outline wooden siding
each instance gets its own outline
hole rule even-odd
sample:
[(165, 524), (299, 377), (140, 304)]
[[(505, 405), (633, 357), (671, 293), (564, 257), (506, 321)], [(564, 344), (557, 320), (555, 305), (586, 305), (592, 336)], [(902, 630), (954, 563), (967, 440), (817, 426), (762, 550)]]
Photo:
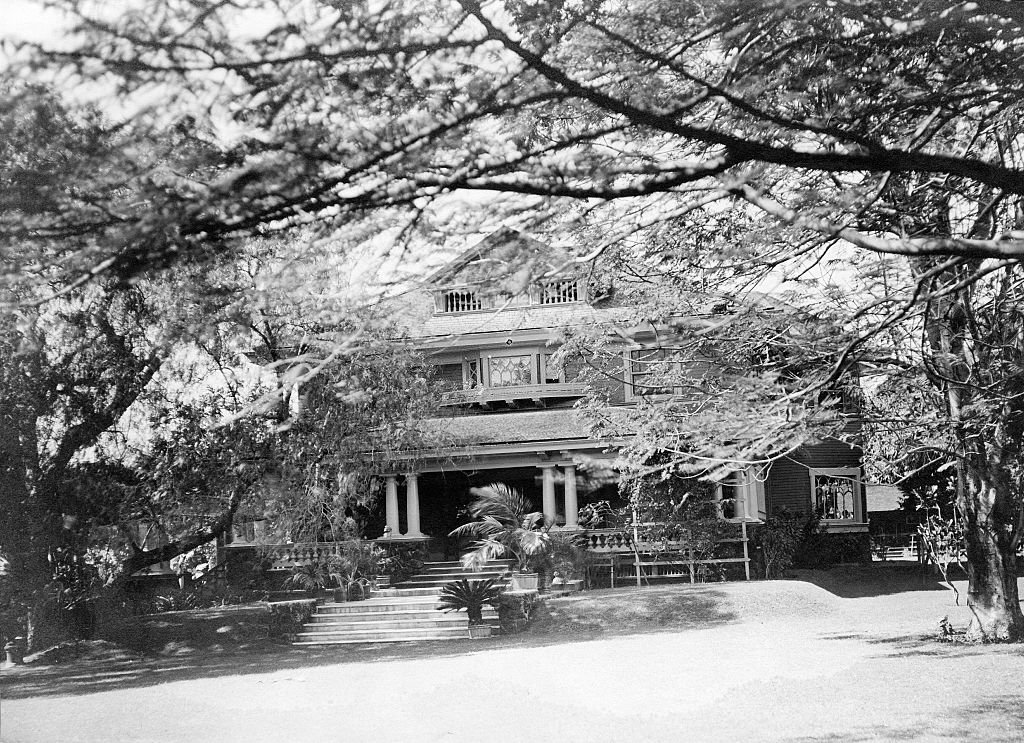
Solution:
[(444, 389), (449, 390), (463, 389), (463, 371), (461, 362), (455, 364), (441, 364), (434, 366), (434, 372), (438, 381)]
[(608, 402), (613, 405), (620, 405), (626, 402), (624, 385), (622, 379), (624, 372), (624, 363), (620, 357), (613, 356), (609, 358), (591, 360), (603, 367), (598, 371), (586, 364), (580, 359), (571, 359), (567, 360), (565, 367), (567, 381), (577, 380), (582, 374), (587, 377), (591, 387), (597, 392), (605, 392)]

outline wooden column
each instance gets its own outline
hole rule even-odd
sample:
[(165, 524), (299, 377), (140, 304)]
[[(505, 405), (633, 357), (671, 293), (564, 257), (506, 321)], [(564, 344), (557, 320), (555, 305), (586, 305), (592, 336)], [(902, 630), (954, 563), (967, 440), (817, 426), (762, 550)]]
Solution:
[(407, 522), (407, 533), (403, 536), (412, 537), (420, 537), (424, 536), (420, 530), (420, 512), (418, 486), (418, 475), (415, 473), (409, 473), (406, 477), (406, 500)]
[(565, 526), (572, 529), (578, 528), (578, 505), (576, 475), (575, 464), (567, 464), (563, 466), (564, 472), (564, 504), (566, 521)]
[(543, 512), (545, 522), (550, 523), (554, 523), (557, 516), (555, 488), (554, 464), (541, 464), (542, 474), (542, 490)]
[(397, 479), (395, 475), (387, 475), (385, 479), (385, 499), (386, 523), (390, 538), (396, 538), (400, 536), (399, 512), (397, 484)]

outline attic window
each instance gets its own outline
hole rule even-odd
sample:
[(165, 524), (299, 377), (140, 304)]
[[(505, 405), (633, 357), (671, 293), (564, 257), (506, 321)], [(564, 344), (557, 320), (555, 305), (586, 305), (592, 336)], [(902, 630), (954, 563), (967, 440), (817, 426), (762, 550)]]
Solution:
[(443, 312), (462, 312), (480, 310), (484, 308), (481, 300), (475, 292), (471, 290), (452, 290), (444, 293), (443, 298)]
[(575, 302), (579, 301), (579, 294), (578, 283), (576, 279), (562, 279), (549, 282), (543, 285), (540, 297), (540, 304), (555, 304)]

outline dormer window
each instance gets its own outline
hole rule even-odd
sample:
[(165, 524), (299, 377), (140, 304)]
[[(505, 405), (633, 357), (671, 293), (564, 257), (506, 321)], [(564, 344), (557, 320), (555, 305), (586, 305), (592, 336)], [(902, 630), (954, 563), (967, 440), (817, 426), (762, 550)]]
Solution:
[(442, 311), (448, 313), (474, 311), (483, 309), (483, 303), (480, 297), (475, 291), (468, 289), (463, 289), (459, 290), (450, 290), (443, 293), (443, 300)]
[(548, 282), (542, 285), (539, 299), (541, 304), (545, 305), (550, 304), (560, 304), (580, 301), (579, 283), (577, 279), (572, 278), (568, 279), (560, 279)]

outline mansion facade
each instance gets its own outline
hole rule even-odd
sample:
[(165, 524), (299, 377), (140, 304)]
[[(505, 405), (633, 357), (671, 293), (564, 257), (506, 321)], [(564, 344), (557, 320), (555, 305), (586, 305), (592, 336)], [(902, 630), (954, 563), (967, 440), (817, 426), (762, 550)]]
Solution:
[[(564, 328), (624, 326), (632, 308), (611, 301), (556, 251), (508, 229), (489, 236), (430, 277), (415, 296), (408, 341), (427, 358), (443, 388), (440, 416), (420, 422), (427, 434), (437, 433), (445, 446), (404, 453), (398, 461), (407, 463), (384, 475), (382, 505), (370, 520), (374, 533), (363, 535), (384, 542), (425, 541), (437, 559), (456, 559), (460, 548), (447, 535), (465, 520), (472, 487), (499, 482), (523, 491), (554, 528), (581, 532), (593, 551), (628, 549), (602, 529), (582, 529), (579, 513), (589, 505), (602, 502), (621, 503), (616, 466), (623, 441), (593, 437), (575, 405), (597, 384), (609, 406), (627, 408), (647, 393), (644, 349), (655, 341), (656, 328), (629, 327), (616, 368), (596, 379), (584, 373), (583, 362), (553, 358)], [(860, 450), (834, 438), (804, 446), (766, 466), (738, 467), (717, 484), (721, 518), (752, 526), (782, 512), (819, 515), (822, 530), (830, 534), (864, 534), (865, 546), (868, 527)], [(233, 546), (249, 546), (257, 539), (251, 526), (237, 525)], [(501, 281), (487, 279), (497, 266), (504, 271)], [(297, 555), (278, 555), (282, 568)]]

